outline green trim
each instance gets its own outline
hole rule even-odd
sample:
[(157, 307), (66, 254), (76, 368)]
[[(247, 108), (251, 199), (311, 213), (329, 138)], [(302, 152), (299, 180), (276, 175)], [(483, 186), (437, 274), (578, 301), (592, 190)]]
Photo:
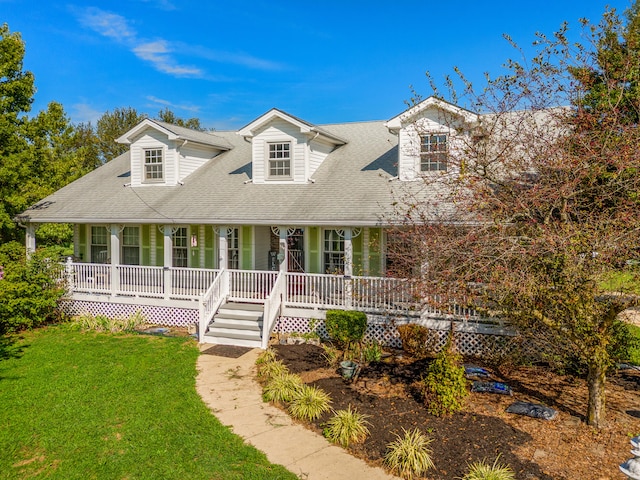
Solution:
[(156, 225), (153, 227), (156, 228), (157, 233), (156, 234), (156, 266), (164, 266), (164, 235), (161, 229)]
[(87, 225), (83, 224), (78, 224), (78, 240), (79, 244), (78, 247), (78, 251), (83, 261), (88, 261), (87, 252), (88, 252), (87, 237)]
[[(200, 261), (200, 248), (201, 248), (199, 236), (199, 225), (190, 225), (188, 229), (189, 258), (188, 263), (191, 268), (201, 268)], [(197, 241), (197, 246), (192, 248), (191, 243), (191, 239), (193, 235), (196, 235)]]
[(252, 270), (254, 266), (253, 249), (253, 226), (241, 226), (241, 248), (241, 268), (244, 270)]
[(209, 225), (205, 225), (205, 268), (215, 268), (215, 242), (216, 238), (214, 234), (213, 228)]
[(352, 239), (353, 263), (353, 275), (360, 276), (364, 274), (363, 269), (363, 265), (362, 261), (363, 255), (363, 234), (361, 228), (361, 233), (356, 237)]
[(382, 228), (378, 227), (379, 228), (370, 228), (369, 233), (369, 268), (371, 276), (380, 276), (382, 273), (382, 266), (381, 262), (382, 256)]
[(150, 265), (150, 255), (151, 251), (150, 244), (150, 225), (142, 225), (140, 228), (142, 256), (142, 265)]
[(309, 256), (309, 264), (306, 270), (310, 273), (320, 273), (321, 267), (321, 256), (320, 247), (321, 243), (320, 238), (320, 227), (308, 227), (307, 230), (308, 234)]

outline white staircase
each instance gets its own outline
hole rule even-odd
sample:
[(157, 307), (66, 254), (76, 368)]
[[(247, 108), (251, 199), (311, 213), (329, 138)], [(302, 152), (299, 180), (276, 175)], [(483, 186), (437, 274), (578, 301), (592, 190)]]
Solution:
[(250, 347), (261, 347), (264, 304), (228, 302), (222, 305), (214, 316), (212, 321), (208, 326), (205, 336), (205, 342), (217, 344)]

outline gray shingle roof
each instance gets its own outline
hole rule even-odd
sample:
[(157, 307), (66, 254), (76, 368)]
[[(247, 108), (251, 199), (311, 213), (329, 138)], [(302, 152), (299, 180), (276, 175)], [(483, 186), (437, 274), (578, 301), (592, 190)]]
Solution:
[[(209, 161), (177, 186), (129, 186), (130, 176), (129, 153), (124, 154), (58, 191), (24, 212), (20, 220), (27, 222), (120, 223), (228, 224), (373, 226), (384, 222), (393, 201), (392, 186), (401, 182), (389, 180), (397, 175), (398, 139), (380, 122), (323, 125), (322, 130), (348, 141), (331, 152), (313, 176), (314, 184), (254, 184), (248, 181), (251, 177), (251, 145), (234, 132), (218, 132), (212, 133), (232, 148)], [(177, 127), (162, 125), (173, 130)], [(194, 132), (205, 136), (210, 133)]]

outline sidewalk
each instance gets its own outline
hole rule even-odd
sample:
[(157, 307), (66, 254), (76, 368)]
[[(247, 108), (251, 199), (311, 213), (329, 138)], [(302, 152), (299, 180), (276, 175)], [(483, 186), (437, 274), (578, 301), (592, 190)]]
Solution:
[[(294, 423), (288, 415), (277, 408), (261, 400), (262, 389), (254, 378), (254, 363), (261, 350), (256, 349), (246, 351), (233, 347), (201, 345), (202, 352), (197, 363), (199, 373), (196, 380), (196, 389), (217, 418), (248, 443), (265, 453), (271, 463), (282, 465), (301, 478), (310, 480), (333, 479), (351, 479), (384, 480), (399, 479), (378, 468), (372, 467), (345, 452), (342, 448), (331, 444), (323, 437)], [(236, 358), (220, 355), (234, 350), (241, 355)]]

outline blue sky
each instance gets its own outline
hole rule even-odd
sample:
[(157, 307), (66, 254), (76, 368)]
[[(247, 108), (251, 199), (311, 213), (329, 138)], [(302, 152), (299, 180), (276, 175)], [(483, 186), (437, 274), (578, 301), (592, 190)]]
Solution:
[(424, 74), (427, 70), (440, 80), (457, 65), (472, 80), (480, 81), (484, 71), (499, 75), (503, 62), (516, 54), (502, 37), (505, 32), (525, 48), (532, 43), (536, 31), (552, 34), (566, 19), (576, 37), (580, 32), (578, 21), (582, 16), (598, 22), (607, 4), (623, 13), (632, 0), (539, 0), (535, 2), (514, 0), (406, 1), (349, 0), (314, 2), (291, 1), (145, 0), (111, 1), (0, 0), (0, 21), (8, 23), (10, 30), (20, 32), (27, 48), (24, 67), (35, 74), (37, 91), (33, 111), (44, 109), (50, 100), (62, 103), (73, 123), (95, 121), (105, 111), (128, 106), (152, 116), (166, 106), (182, 118), (199, 117), (205, 127), (220, 129), (240, 128), (274, 106), (315, 124), (388, 119), (403, 111), (412, 85), (425, 97), (431, 93)]

